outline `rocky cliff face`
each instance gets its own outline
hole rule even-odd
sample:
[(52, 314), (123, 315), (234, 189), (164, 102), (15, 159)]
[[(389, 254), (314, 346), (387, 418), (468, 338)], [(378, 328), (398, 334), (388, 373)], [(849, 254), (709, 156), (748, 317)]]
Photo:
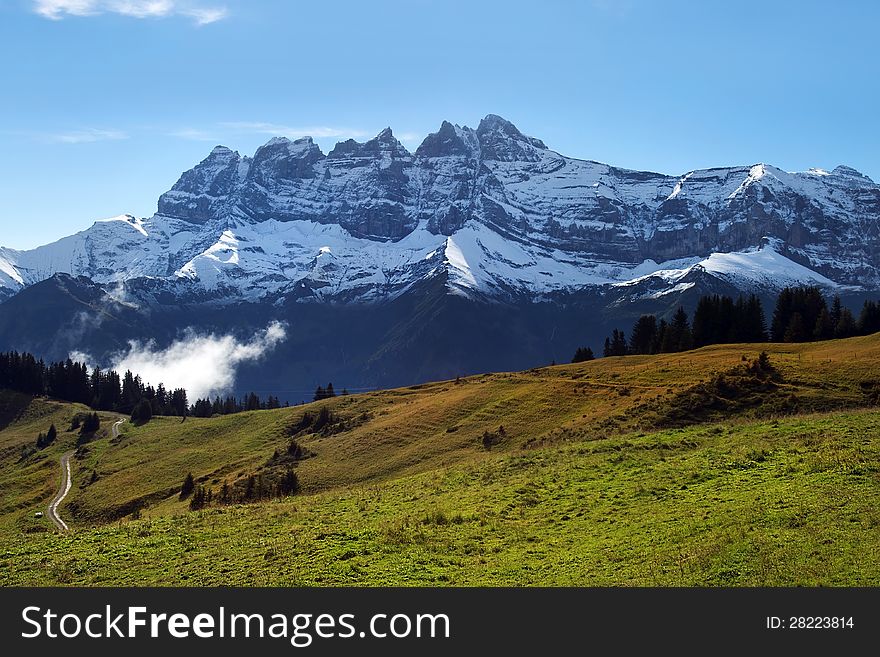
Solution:
[(301, 300), (367, 301), (399, 295), (420, 281), (443, 275), (451, 292), (468, 296), (540, 298), (600, 286), (631, 285), (648, 277), (670, 291), (687, 282), (693, 271), (707, 272), (747, 288), (757, 282), (767, 288), (800, 280), (868, 289), (880, 288), (880, 186), (849, 167), (793, 173), (763, 164), (692, 171), (679, 176), (627, 170), (559, 155), (499, 116), (488, 115), (475, 130), (445, 122), (411, 154), (387, 128), (367, 142), (345, 141), (325, 155), (311, 139), (273, 139), (248, 158), (220, 145), (159, 198), (158, 214), (145, 220), (123, 217), (99, 223), (86, 231), (28, 253), (0, 249), (0, 286), (7, 295), (60, 271), (106, 283), (149, 277), (171, 294), (218, 300), (278, 297)]

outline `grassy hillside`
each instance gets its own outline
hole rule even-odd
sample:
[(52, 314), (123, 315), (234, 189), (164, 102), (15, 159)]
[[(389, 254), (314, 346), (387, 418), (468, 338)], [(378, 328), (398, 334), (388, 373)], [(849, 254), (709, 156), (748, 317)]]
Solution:
[[(684, 354), (607, 359), (516, 373), (496, 374), (335, 399), (303, 407), (201, 420), (160, 418), (141, 428), (125, 424), (120, 439), (103, 436), (79, 449), (73, 463), (74, 488), (60, 511), (75, 531), (60, 536), (32, 515), (49, 500), (59, 481), (58, 456), (73, 445), (75, 434), (64, 432), (77, 407), (6, 395), (0, 434), (0, 583), (217, 584), (839, 584), (878, 584), (878, 458), (880, 335), (814, 344), (716, 346)], [(291, 436), (311, 455), (296, 466), (304, 493), (284, 500), (190, 512), (176, 494), (187, 471), (216, 493), (223, 482), (238, 486), (250, 475), (277, 476)], [(62, 431), (57, 445), (21, 460), (21, 446), (46, 429), (50, 420)], [(333, 419), (319, 432), (302, 417), (327, 405)], [(755, 373), (751, 362), (763, 348), (770, 353), (772, 371)]]
[[(0, 536), (8, 536), (17, 532), (51, 529), (50, 520), (34, 521), (33, 514), (37, 511), (43, 511), (59, 487), (61, 474), (59, 460), (63, 453), (75, 447), (79, 432), (69, 430), (73, 416), (90, 410), (83, 406), (48, 400), (33, 400), (27, 396), (0, 390)], [(59, 432), (56, 442), (43, 450), (36, 450), (35, 443), (38, 433), (46, 433), (53, 423)], [(101, 413), (102, 427), (97, 436), (98, 440), (106, 440), (111, 420), (115, 415)]]

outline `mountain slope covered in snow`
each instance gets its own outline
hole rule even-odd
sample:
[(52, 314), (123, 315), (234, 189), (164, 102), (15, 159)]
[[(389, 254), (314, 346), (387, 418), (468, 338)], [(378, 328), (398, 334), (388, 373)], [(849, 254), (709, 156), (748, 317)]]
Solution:
[(633, 171), (559, 155), (501, 118), (490, 114), (474, 129), (445, 123), (410, 154), (388, 128), (368, 142), (343, 141), (325, 155), (311, 139), (272, 139), (250, 158), (219, 146), (160, 197), (157, 214), (147, 220), (124, 216), (97, 222), (85, 231), (31, 251), (0, 250), (0, 290), (7, 296), (60, 272), (107, 284), (143, 279), (176, 298), (224, 303), (264, 299), (308, 301), (365, 302), (394, 298), (420, 282), (443, 276), (449, 292), (470, 297), (543, 299), (593, 286), (633, 284), (650, 275), (673, 291), (684, 271), (700, 271), (743, 288), (772, 288), (801, 281), (870, 289), (880, 288), (880, 186), (847, 166), (792, 174), (766, 164), (692, 171), (680, 176)]

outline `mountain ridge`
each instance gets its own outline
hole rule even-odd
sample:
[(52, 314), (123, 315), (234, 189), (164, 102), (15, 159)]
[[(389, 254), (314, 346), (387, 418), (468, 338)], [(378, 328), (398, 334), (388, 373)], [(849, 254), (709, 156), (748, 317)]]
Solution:
[(343, 141), (325, 155), (311, 138), (270, 140), (249, 157), (218, 145), (160, 198), (160, 212), (146, 219), (125, 215), (99, 221), (84, 231), (31, 251), (0, 250), (0, 349), (26, 350), (51, 360), (86, 352), (96, 363), (110, 364), (134, 342), (163, 349), (191, 333), (248, 339), (274, 321), (288, 326), (288, 338), (274, 350), (272, 364), (242, 365), (237, 374), (236, 391), (260, 390), (296, 402), (305, 391), (330, 382), (353, 389), (394, 387), (482, 372), (521, 370), (570, 359), (577, 348), (589, 345), (598, 353), (605, 335), (648, 312), (669, 320), (680, 305), (690, 312), (703, 294), (758, 294), (768, 314), (781, 286), (816, 285), (854, 310), (880, 289), (880, 187), (848, 166), (793, 174), (768, 164), (694, 170), (678, 176), (630, 170), (563, 156), (492, 114), (475, 129), (445, 122), (411, 154), (387, 128), (366, 142)]
[[(186, 282), (236, 300), (283, 296), (320, 301), (372, 301), (399, 294), (427, 276), (450, 273), (450, 292), (496, 299), (519, 295), (540, 297), (591, 286), (618, 285), (656, 274), (661, 281), (687, 261), (691, 267), (717, 254), (746, 253), (767, 247), (793, 263), (790, 271), (809, 269), (808, 279), (867, 289), (880, 288), (880, 186), (848, 166), (791, 173), (768, 164), (693, 170), (679, 176), (632, 170), (560, 155), (498, 115), (489, 115), (474, 129), (445, 122), (410, 154), (388, 127), (367, 142), (342, 141), (326, 155), (311, 138), (272, 138), (250, 157), (218, 145), (159, 198), (157, 214), (147, 220), (124, 216), (100, 222), (73, 236), (30, 251), (0, 250), (0, 289), (5, 297), (58, 272), (87, 276), (101, 283), (123, 283), (137, 278), (166, 279), (172, 288)], [(773, 288), (773, 276), (768, 274), (758, 284)]]

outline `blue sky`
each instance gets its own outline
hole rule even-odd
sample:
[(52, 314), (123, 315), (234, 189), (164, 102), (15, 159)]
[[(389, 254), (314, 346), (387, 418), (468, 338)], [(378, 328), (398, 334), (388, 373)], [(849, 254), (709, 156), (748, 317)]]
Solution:
[(312, 134), (326, 151), (342, 138), (368, 138), (389, 125), (411, 150), (444, 119), (474, 127), (486, 113), (498, 113), (566, 155), (676, 174), (704, 166), (766, 162), (791, 170), (847, 164), (880, 181), (878, 109), (880, 105), (880, 49), (877, 44), (880, 2), (552, 0), (538, 2), (429, 0), (0, 0), (0, 150), (0, 245), (26, 249), (87, 227), (96, 219), (126, 213), (149, 217), (160, 194), (219, 142), (249, 155), (274, 134)]

